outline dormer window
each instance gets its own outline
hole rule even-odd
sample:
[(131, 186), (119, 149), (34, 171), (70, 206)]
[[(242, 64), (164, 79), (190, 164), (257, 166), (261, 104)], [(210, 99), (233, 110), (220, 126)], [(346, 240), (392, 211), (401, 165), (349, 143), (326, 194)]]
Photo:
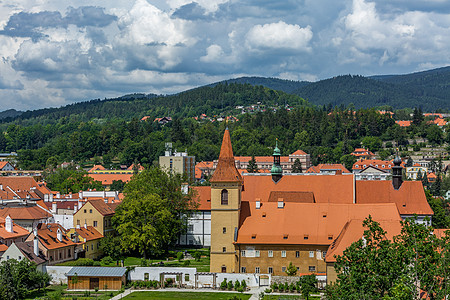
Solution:
[(228, 191), (225, 189), (224, 188), (221, 192), (221, 205), (228, 205)]

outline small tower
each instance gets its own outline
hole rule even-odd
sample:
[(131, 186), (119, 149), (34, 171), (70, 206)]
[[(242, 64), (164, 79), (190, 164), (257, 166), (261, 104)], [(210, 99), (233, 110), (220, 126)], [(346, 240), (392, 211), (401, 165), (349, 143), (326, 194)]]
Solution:
[(276, 146), (273, 153), (273, 157), (274, 161), (273, 165), (271, 169), (271, 173), (273, 181), (276, 183), (281, 179), (283, 175), (282, 176), (283, 171), (280, 162), (281, 153), (279, 148), (278, 147), (277, 143), (278, 139), (276, 142)]
[(230, 273), (239, 272), (238, 268), (236, 265), (237, 259), (237, 255), (234, 244), (237, 238), (241, 201), (241, 194), (243, 181), (242, 177), (236, 168), (229, 131), (227, 127), (224, 133), (219, 159), (216, 169), (210, 181), (211, 183), (211, 245), (210, 268), (211, 272), (225, 272)]
[(392, 183), (395, 190), (401, 189), (400, 188), (401, 186), (403, 181), (402, 178), (402, 169), (403, 169), (401, 165), (402, 161), (398, 155), (398, 151), (397, 154), (393, 162), (394, 164), (394, 166), (392, 168)]

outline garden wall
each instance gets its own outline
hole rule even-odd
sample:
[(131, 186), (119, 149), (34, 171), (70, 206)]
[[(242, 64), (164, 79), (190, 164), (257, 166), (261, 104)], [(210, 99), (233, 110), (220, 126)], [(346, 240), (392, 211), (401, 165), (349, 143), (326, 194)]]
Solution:
[(45, 266), (44, 268), (44, 272), (45, 272), (52, 276), (51, 284), (61, 284), (59, 283), (67, 284), (67, 278), (65, 274), (69, 272), (73, 267), (74, 266)]

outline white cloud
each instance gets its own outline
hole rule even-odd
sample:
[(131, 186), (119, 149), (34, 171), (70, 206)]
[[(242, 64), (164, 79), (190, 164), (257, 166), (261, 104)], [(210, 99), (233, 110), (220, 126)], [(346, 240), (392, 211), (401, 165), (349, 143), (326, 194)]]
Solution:
[(250, 49), (287, 49), (305, 51), (310, 51), (309, 42), (313, 36), (310, 25), (303, 29), (298, 25), (287, 24), (281, 20), (277, 23), (273, 23), (261, 25), (256, 25), (250, 29), (247, 35), (247, 44)]
[(201, 6), (209, 13), (216, 12), (219, 7), (219, 5), (228, 2), (228, 0), (199, 0), (195, 1), (189, 0), (169, 0), (167, 1), (171, 9), (176, 9), (182, 6), (195, 2)]
[(203, 62), (208, 62), (206, 63), (215, 62), (219, 63), (222, 61), (218, 61), (223, 57), (224, 53), (222, 49), (219, 45), (210, 45), (206, 50), (207, 54), (206, 55), (201, 57), (200, 60)]

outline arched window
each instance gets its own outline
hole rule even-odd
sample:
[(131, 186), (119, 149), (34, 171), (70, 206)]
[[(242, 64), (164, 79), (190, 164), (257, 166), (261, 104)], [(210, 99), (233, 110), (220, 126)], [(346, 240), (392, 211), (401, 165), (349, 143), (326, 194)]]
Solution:
[(228, 191), (225, 189), (224, 188), (221, 192), (221, 205), (228, 205)]

